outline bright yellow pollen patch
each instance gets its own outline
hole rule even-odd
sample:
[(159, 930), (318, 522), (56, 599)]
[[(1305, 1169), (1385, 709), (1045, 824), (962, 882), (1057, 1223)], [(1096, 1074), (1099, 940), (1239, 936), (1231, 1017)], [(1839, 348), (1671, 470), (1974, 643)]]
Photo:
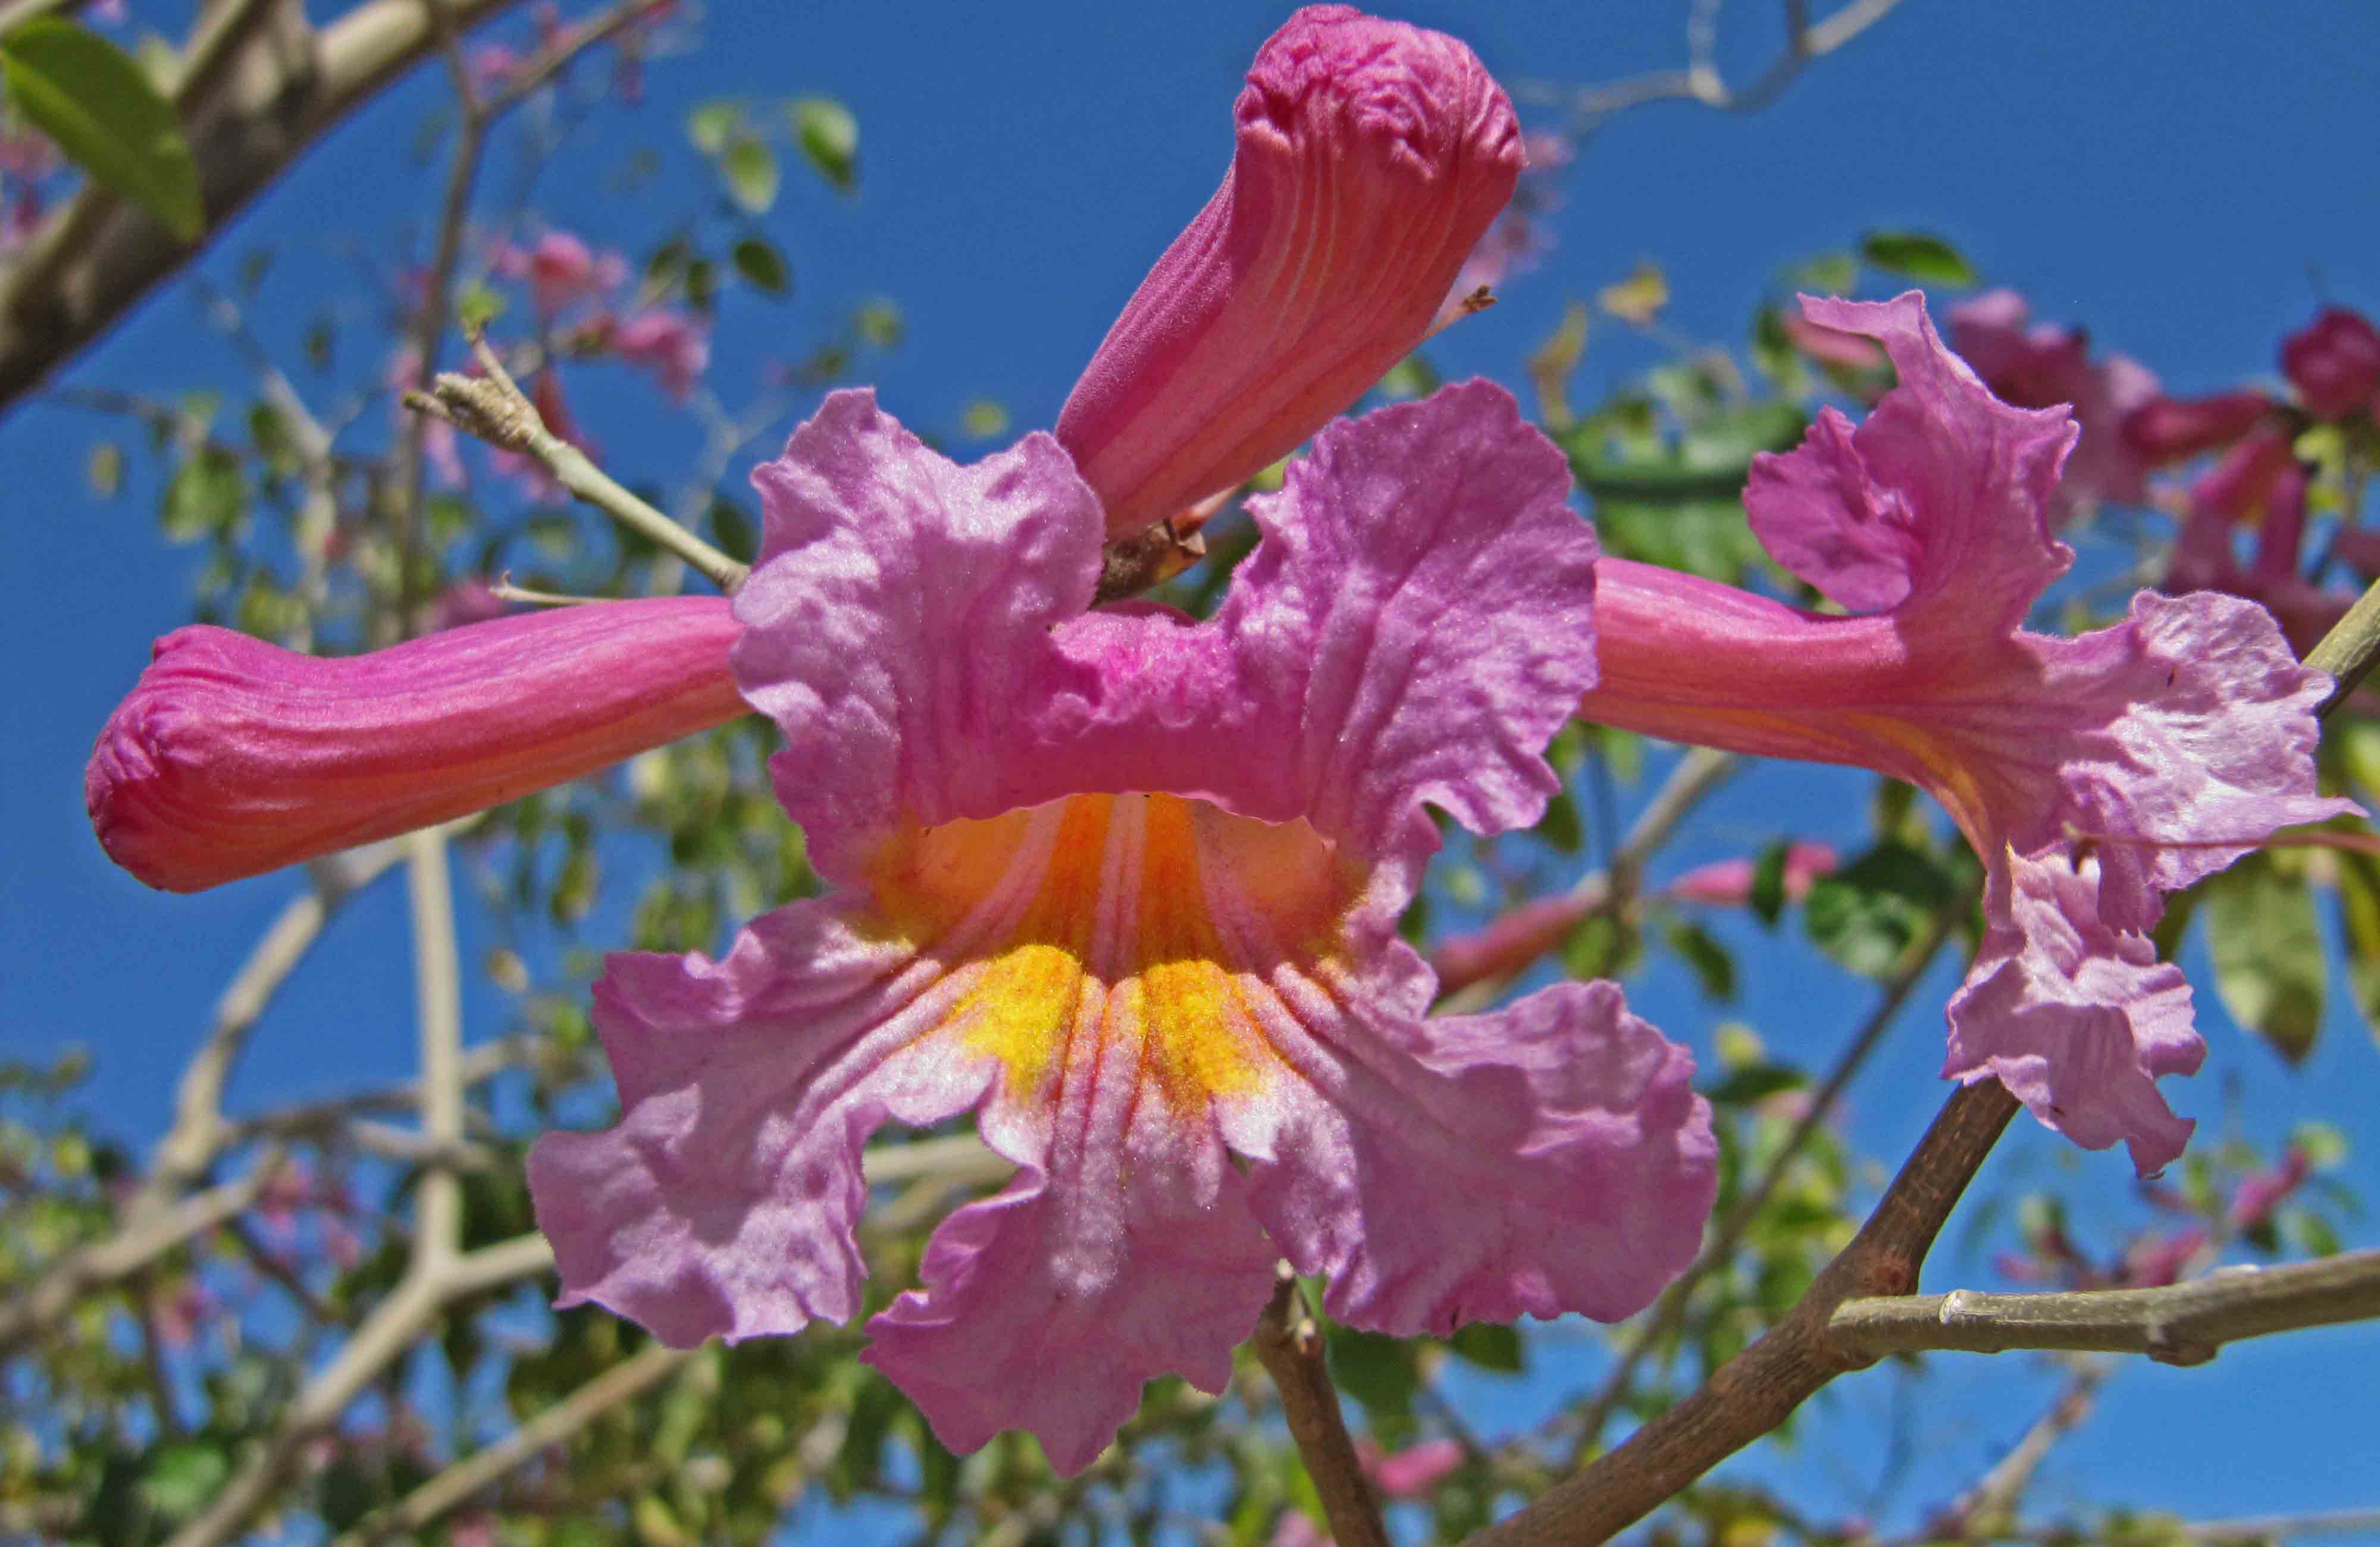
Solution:
[(1302, 822), (1278, 826), (1230, 815), (1204, 803), (1169, 795), (1081, 795), (1048, 807), (909, 832), (892, 841), (870, 870), (879, 928), (929, 953), (944, 950), (953, 971), (978, 960), (984, 968), (937, 1029), (1002, 1061), (1012, 1094), (1047, 1095), (1065, 1067), (1070, 1039), (1077, 1033), (1111, 1037), (1138, 1032), (1142, 1078), (1178, 1113), (1196, 1112), (1209, 1097), (1243, 1090), (1264, 1078), (1274, 1059), (1245, 1001), (1237, 974), (1258, 974), (1286, 956), (1308, 963), (1334, 948), (1338, 916), (1353, 891), (1332, 848)]

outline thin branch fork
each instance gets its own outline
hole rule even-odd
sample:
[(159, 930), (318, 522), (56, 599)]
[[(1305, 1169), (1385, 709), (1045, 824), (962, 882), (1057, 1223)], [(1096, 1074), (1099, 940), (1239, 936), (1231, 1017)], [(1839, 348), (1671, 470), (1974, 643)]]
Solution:
[(1852, 1299), (1838, 1307), (1828, 1321), (1828, 1336), (1839, 1348), (1863, 1359), (1930, 1349), (1994, 1353), (2016, 1349), (2054, 1349), (2142, 1354), (2164, 1363), (2190, 1365), (2206, 1362), (2227, 1343), (2289, 1330), (2380, 1318), (2380, 1249), (2270, 1268), (2230, 1267), (2190, 1282), (2155, 1288), (2011, 1294), (1955, 1290), (1944, 1295)]
[(1341, 1547), (1390, 1547), (1381, 1514), (1345, 1426), (1326, 1361), (1318, 1329), (1307, 1309), (1294, 1271), (1282, 1262), (1275, 1293), (1258, 1322), (1249, 1343), (1278, 1389), (1289, 1428), (1320, 1496), (1334, 1541)]
[(1808, 0), (1783, 0), (1786, 43), (1783, 52), (1744, 88), (1730, 89), (1717, 63), (1720, 0), (1693, 0), (1687, 24), (1689, 63), (1685, 68), (1665, 69), (1566, 94), (1583, 130), (1590, 130), (1621, 112), (1658, 101), (1690, 101), (1719, 112), (1755, 112), (1773, 102), (1811, 61), (1833, 53), (1879, 21), (1899, 5), (1899, 0), (1853, 0), (1815, 23), (1810, 20)]
[(607, 476), (576, 446), (552, 432), (485, 338), (474, 338), (472, 350), (482, 375), (440, 374), (429, 393), (408, 392), (403, 401), (415, 411), (445, 420), (488, 444), (531, 457), (576, 497), (679, 557), (731, 593), (742, 583), (747, 568)]

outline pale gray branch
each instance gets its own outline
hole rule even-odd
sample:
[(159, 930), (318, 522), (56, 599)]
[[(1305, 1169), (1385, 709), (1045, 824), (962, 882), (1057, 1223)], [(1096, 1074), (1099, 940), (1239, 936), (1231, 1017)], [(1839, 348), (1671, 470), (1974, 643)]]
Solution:
[(160, 1209), (227, 1148), (236, 1132), (222, 1115), (222, 1096), (251, 1031), (276, 993), (348, 897), (389, 868), (402, 851), (394, 840), (329, 857), (310, 866), (313, 887), (286, 905), (219, 998), (210, 1033), (186, 1068), (177, 1090), (175, 1118), (128, 1213), (136, 1222)]
[[(433, 1151), (443, 1152), (448, 1162), (464, 1142), (465, 1084), (462, 1071), (460, 968), (444, 835), (433, 828), (407, 835), (409, 901), (414, 948), (420, 1056), (421, 1138)], [(458, 1249), (462, 1220), (461, 1179), (450, 1163), (432, 1163), (420, 1178), (413, 1247), (425, 1273), (438, 1268)]]
[[(1740, 88), (1729, 88), (1717, 64), (1719, 0), (1693, 0), (1687, 22), (1688, 67), (1656, 71), (1613, 83), (1559, 93), (1560, 99), (1570, 103), (1583, 133), (1629, 109), (1661, 101), (1690, 101), (1718, 111), (1748, 114), (1770, 104), (1811, 61), (1832, 53), (1874, 25), (1895, 7), (1900, 0), (1852, 0), (1816, 23), (1809, 21), (1807, 0), (1784, 0), (1786, 49), (1749, 84)], [(1552, 94), (1540, 90), (1526, 93), (1539, 98)]]
[(225, 1224), (252, 1205), (280, 1163), (279, 1153), (268, 1152), (244, 1175), (189, 1197), (107, 1238), (65, 1255), (0, 1309), (0, 1354), (39, 1335), (67, 1315), (83, 1294), (130, 1277), (191, 1239)]
[(695, 1353), (655, 1343), (584, 1384), (562, 1401), (536, 1415), (510, 1434), (451, 1466), (413, 1490), (394, 1506), (339, 1539), (334, 1547), (358, 1547), (417, 1529), (435, 1520), (549, 1447), (567, 1440), (606, 1412), (642, 1395), (681, 1368)]
[(2010, 1294), (1955, 1290), (1946, 1295), (1853, 1298), (1836, 1308), (1828, 1322), (1828, 1339), (1840, 1352), (1861, 1359), (1932, 1349), (1992, 1353), (2018, 1349), (2057, 1349), (2142, 1354), (2169, 1364), (2203, 1364), (2226, 1343), (2283, 1331), (2380, 1318), (2380, 1249), (2277, 1267), (2223, 1269), (2198, 1280), (2158, 1288)]
[(406, 1276), (283, 1412), (278, 1424), (201, 1512), (172, 1537), (167, 1547), (215, 1547), (232, 1538), (266, 1508), (296, 1470), (309, 1441), (331, 1429), (346, 1407), (427, 1331), (444, 1309), (457, 1300), (540, 1273), (552, 1266), (552, 1250), (542, 1236), (533, 1234), (433, 1263), (418, 1253)]

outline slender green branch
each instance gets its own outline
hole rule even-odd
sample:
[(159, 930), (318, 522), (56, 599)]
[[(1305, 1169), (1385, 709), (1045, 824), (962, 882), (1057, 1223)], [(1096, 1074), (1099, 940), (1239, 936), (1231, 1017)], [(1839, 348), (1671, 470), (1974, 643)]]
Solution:
[(485, 374), (477, 378), (450, 373), (438, 376), (431, 393), (407, 393), (404, 401), (418, 411), (444, 419), (489, 444), (532, 457), (569, 493), (693, 566), (725, 591), (735, 590), (747, 569), (608, 477), (577, 448), (551, 432), (484, 338), (474, 342), (474, 356)]
[(2315, 713), (2325, 717), (2360, 685), (2380, 657), (2380, 582), (2376, 582), (2361, 596), (2346, 615), (2305, 657), (2305, 664), (2334, 677), (2334, 688)]

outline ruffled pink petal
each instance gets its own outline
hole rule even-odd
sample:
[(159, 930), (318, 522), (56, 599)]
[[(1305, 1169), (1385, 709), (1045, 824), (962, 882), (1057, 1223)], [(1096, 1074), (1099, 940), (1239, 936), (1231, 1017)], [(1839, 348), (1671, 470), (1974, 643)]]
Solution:
[(1878, 304), (1803, 298), (1803, 313), (1814, 323), (1877, 339), (1893, 361), (1900, 382), (1855, 430), (1837, 411), (1824, 410), (1800, 450), (1756, 457), (1744, 500), (1754, 530), (1777, 561), (1850, 609), (1877, 613), (1955, 595), (1958, 605), (1928, 609), (1925, 626), (1986, 636), (2017, 627), (2038, 594), (2071, 564), (2072, 551), (2052, 538), (2045, 514), (2075, 432), (2070, 415), (2060, 409), (2020, 410), (2000, 403), (1936, 336), (1917, 291)]
[(1948, 315), (1951, 344), (1997, 397), (2022, 409), (2069, 406), (2082, 434), (2049, 508), (2052, 521), (2060, 525), (2105, 502), (2137, 503), (2145, 496), (2145, 461), (2127, 431), (2132, 417), (2158, 400), (2162, 391), (2154, 374), (2130, 358), (2112, 355), (2095, 366), (2088, 359), (2088, 341), (2080, 330), (2028, 323), (2029, 305), (2013, 291), (1997, 289), (1953, 307)]
[(566, 1305), (592, 1301), (638, 1321), (673, 1346), (795, 1332), (817, 1317), (846, 1322), (858, 1309), (865, 1267), (851, 1232), (867, 1200), (859, 1150), (884, 1119), (925, 1127), (974, 1106), (996, 1079), (997, 1061), (941, 1029), (965, 983), (942, 980), (941, 964), (917, 959), (908, 944), (872, 937), (830, 903), (798, 902), (754, 921), (725, 959), (615, 954), (596, 988), (595, 1017), (619, 1088), (622, 1119), (602, 1133), (547, 1133), (530, 1151), (528, 1173), (540, 1228), (553, 1243)]
[(906, 821), (925, 825), (1032, 803), (1007, 776), (1020, 705), (1048, 694), (1064, 671), (1048, 632), (1089, 603), (1102, 540), (1098, 502), (1053, 440), (1039, 432), (968, 468), (943, 459), (878, 408), (871, 390), (833, 392), (774, 461), (754, 470), (765, 511), (763, 554), (735, 601), (743, 633), (733, 652), (734, 671), (752, 703), (779, 723), (787, 744), (771, 763), (780, 798), (808, 834), (813, 864), (831, 878), (856, 883), (869, 847)]
[(1368, 859), (1431, 852), (1437, 842), (1419, 801), (1432, 802), (1476, 833), (1532, 824), (1560, 784), (1540, 753), (1594, 677), (1594, 533), (1568, 506), (1568, 465), (1500, 386), (1475, 382), (1442, 390), (1422, 404), (1389, 408), (1321, 434), (1279, 496), (1249, 503), (1265, 540), (1239, 570), (1219, 624), (1232, 638), (1253, 692), (1278, 717), (1308, 819)]
[(1995, 1077), (2045, 1124), (2089, 1149), (2102, 1149), (2123, 1139), (2140, 1174), (2152, 1175), (2180, 1154), (2195, 1125), (2173, 1114), (2154, 1082), (2164, 1076), (2195, 1073), (2205, 1049), (2192, 1025), (2191, 989), (2178, 967), (2158, 963), (2150, 940), (2108, 927), (2098, 912), (2098, 879), (2089, 863), (2078, 869), (2060, 855), (2036, 860), (2010, 855), (1993, 877), (1985, 938), (1971, 974), (1948, 1008), (1951, 1033), (1943, 1076), (1969, 1082)]
[(2037, 671), (2035, 727), (2004, 755), (2034, 774), (2030, 786), (1994, 825), (2021, 854), (2042, 854), (2073, 838), (2092, 842), (2103, 868), (2094, 907), (2116, 930), (2146, 932), (2162, 911), (2158, 894), (2180, 889), (2231, 864), (2279, 828), (2359, 811), (2353, 802), (2317, 794), (2314, 763), (2320, 731), (2313, 712), (2330, 688), (2329, 677), (2300, 664), (2268, 611), (2241, 598), (2204, 592), (2174, 599), (2142, 591), (2124, 622), (2069, 640), (2023, 633), (2018, 640)]
[(1216, 618), (1201, 624), (1154, 605), (1087, 614), (1101, 542), (1096, 499), (1045, 435), (963, 469), (926, 448), (859, 392), (836, 393), (757, 478), (769, 516), (763, 558), (735, 600), (747, 630), (734, 655), (745, 694), (784, 728), (788, 747), (771, 762), (779, 790), (823, 874), (857, 881), (874, 845), (901, 826), (985, 817), (1078, 793), (1156, 790), (1195, 797), (1270, 822), (1305, 817), (1364, 859), (1418, 864), (1437, 842), (1419, 801), (1433, 800), (1478, 832), (1529, 823), (1559, 785), (1539, 751), (1593, 677), (1593, 532), (1566, 505), (1567, 465), (1499, 386), (1474, 382), (1327, 429), (1279, 493), (1250, 502), (1262, 539)]
[(723, 598), (685, 598), (584, 605), (474, 624), (353, 658), (306, 657), (220, 627), (188, 627), (159, 640), (152, 664), (101, 732), (84, 779), (87, 808), (102, 845), (117, 863), (152, 886), (191, 892), (469, 813), (574, 778), (747, 712), (722, 666), (735, 628)]
[(923, 1289), (905, 1293), (869, 1324), (871, 1345), (862, 1357), (890, 1375), (919, 1405), (946, 1447), (971, 1452), (1005, 1427), (1031, 1430), (1060, 1473), (1074, 1474), (1090, 1463), (1137, 1408), (1146, 1381), (1176, 1372), (1202, 1390), (1220, 1395), (1232, 1374), (1232, 1348), (1246, 1336), (1269, 1293), (1277, 1256), (1249, 1212), (1243, 1184), (1208, 1122), (1186, 1122), (1144, 1084), (1142, 1039), (1113, 1025), (1073, 1039), (1062, 1098), (1038, 1142), (1048, 1157), (999, 1198), (960, 1210), (938, 1230), (922, 1268)]
[[(2145, 937), (2168, 893), (2228, 864), (2283, 827), (2353, 810), (2316, 793), (2314, 708), (2329, 683), (2297, 662), (2269, 614), (2236, 597), (2137, 595), (2124, 622), (2073, 640), (2026, 633), (2018, 623), (2070, 557), (2043, 518), (2068, 432), (2056, 410), (2029, 414), (1999, 406), (1931, 335), (1915, 297), (1880, 306), (1807, 302), (1812, 320), (1883, 340), (1900, 379), (1863, 426), (1823, 420), (1800, 451), (1761, 462), (1746, 501), (1776, 556), (1847, 603), (1884, 608), (1876, 616), (1821, 616), (1699, 578), (1613, 560), (1598, 567), (1599, 684), (1580, 705), (1585, 718), (1751, 753), (1864, 765), (1921, 785), (1949, 810), (1991, 872), (1985, 913), (1997, 944), (1955, 1012), (1954, 1074), (2007, 1070), (2029, 1105), (2090, 1143), (2133, 1140), (2136, 1156), (2169, 1157), (2185, 1135), (2148, 1082), (2182, 1067), (2189, 1005), (2167, 993)], [(2189, 561), (2209, 563), (2207, 535), (2195, 532)], [(2070, 878), (2078, 855), (2090, 855), (2088, 888)]]
[(1108, 335), (1062, 412), (1056, 433), (1104, 502), (1108, 532), (1131, 533), (1257, 471), (1291, 450), (1351, 403), (1423, 338), (1463, 262), (1512, 194), (1524, 159), (1517, 122), (1508, 100), (1466, 45), (1438, 32), (1368, 17), (1342, 5), (1301, 9), (1259, 51), (1236, 107), (1235, 159), (1223, 187), (1158, 262)]
[(1464, 1322), (1579, 1311), (1609, 1322), (1637, 1311), (1694, 1256), (1717, 1183), (1708, 1107), (1691, 1090), (1692, 1056), (1627, 1012), (1616, 984), (1560, 984), (1491, 1015), (1424, 1018), (1384, 1014), (1357, 994), (1288, 984), (1266, 1027), (1271, 1044), (1297, 1076), (1246, 1102), (1218, 1103), (1227, 1142), (1250, 1160), (1251, 1198), (1257, 1215), (1300, 1272), (1331, 1276), (1325, 1305), (1342, 1322), (1398, 1335), (1449, 1333)]

